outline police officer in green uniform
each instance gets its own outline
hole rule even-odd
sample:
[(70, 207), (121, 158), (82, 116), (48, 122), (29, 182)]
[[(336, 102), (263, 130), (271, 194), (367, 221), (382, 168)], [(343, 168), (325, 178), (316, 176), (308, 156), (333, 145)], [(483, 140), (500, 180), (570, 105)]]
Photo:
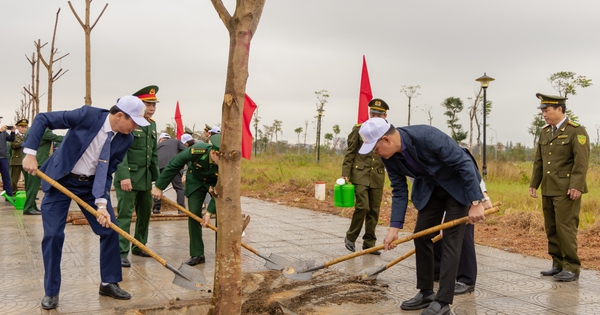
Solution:
[(13, 189), (13, 193), (17, 194), (16, 193), (18, 190), (18, 181), (22, 173), (25, 177), (25, 173), (22, 167), (23, 156), (24, 158), (22, 143), (24, 142), (26, 133), (28, 128), (28, 119), (20, 119), (16, 124), (17, 130), (15, 133), (15, 140), (10, 143), (11, 153), (10, 161), (11, 179), (11, 184)]
[[(344, 239), (346, 248), (350, 251), (355, 252), (355, 242), (361, 231), (364, 222), (365, 228), (365, 232), (363, 236), (363, 250), (376, 246), (376, 236), (375, 232), (379, 217), (380, 206), (382, 199), (383, 188), (385, 175), (385, 169), (380, 157), (376, 156), (372, 151), (367, 154), (359, 154), (358, 150), (362, 146), (363, 142), (358, 132), (362, 124), (356, 124), (348, 137), (348, 145), (342, 166), (342, 176), (347, 182), (351, 182), (355, 187), (355, 207), (350, 226)], [(368, 105), (369, 109), (369, 114), (371, 118), (375, 117), (386, 118), (389, 107), (386, 102), (377, 98), (370, 101)], [(380, 255), (379, 250), (371, 254)]]
[[(41, 184), (41, 178), (38, 176), (34, 176), (26, 172), (25, 173), (25, 183), (26, 197), (23, 212), (24, 215), (40, 215), (41, 212), (38, 208), (35, 200)], [(54, 134), (50, 129), (46, 129), (41, 139), (41, 141), (36, 154), (36, 158), (39, 168), (43, 165), (50, 156), (50, 152), (53, 142), (62, 143), (63, 136)]]
[[(218, 176), (219, 151), (221, 139), (221, 135), (217, 134), (210, 137), (210, 143), (199, 142), (184, 150), (172, 159), (160, 175), (152, 191), (152, 195), (158, 199), (162, 198), (162, 192), (169, 184), (178, 172), (187, 164), (187, 169), (185, 190), (185, 194), (188, 199), (189, 211), (198, 216), (202, 216), (202, 204), (211, 186), (215, 186), (217, 182)], [(191, 266), (197, 265), (205, 262), (204, 249), (204, 244), (202, 238), (202, 225), (189, 217), (188, 224), (190, 243), (190, 259), (184, 262)], [(209, 222), (211, 214), (216, 213), (216, 209), (214, 199), (212, 199), (207, 208), (207, 212), (203, 217), (204, 222)]]
[(537, 146), (529, 192), (532, 198), (537, 198), (536, 190), (542, 184), (542, 201), (545, 229), (548, 240), (548, 252), (553, 261), (552, 268), (541, 272), (542, 276), (551, 276), (558, 281), (576, 281), (579, 277), (581, 263), (577, 253), (577, 235), (582, 194), (588, 191), (586, 181), (590, 150), (588, 135), (584, 127), (575, 122), (569, 120), (565, 114), (567, 98), (537, 93), (536, 97), (541, 100), (541, 105), (537, 108), (541, 109), (543, 117), (547, 123), (541, 130)]
[[(129, 234), (134, 208), (137, 217), (134, 238), (145, 245), (147, 241), (149, 224), (153, 202), (151, 192), (152, 184), (158, 177), (158, 161), (156, 124), (152, 117), (156, 109), (158, 87), (153, 85), (144, 88), (133, 94), (143, 101), (145, 108), (144, 116), (151, 124), (147, 126), (138, 128), (131, 132), (134, 140), (125, 157), (116, 170), (114, 177), (114, 185), (118, 201), (118, 212), (117, 221), (120, 228)], [(127, 257), (130, 249), (130, 242), (120, 235), (121, 266), (130, 268), (130, 262)], [(131, 251), (134, 256), (151, 257), (133, 244)]]

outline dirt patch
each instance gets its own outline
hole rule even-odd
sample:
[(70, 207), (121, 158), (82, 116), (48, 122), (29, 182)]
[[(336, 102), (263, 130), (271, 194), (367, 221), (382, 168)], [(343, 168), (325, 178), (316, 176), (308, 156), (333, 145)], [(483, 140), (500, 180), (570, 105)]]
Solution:
[[(542, 258), (551, 259), (547, 253), (547, 241), (543, 226), (543, 218), (541, 213), (530, 213), (522, 212), (500, 215), (496, 214), (488, 217), (485, 223), (476, 225), (475, 240), (477, 244), (488, 246), (515, 253)], [(270, 191), (277, 191), (281, 193), (277, 196), (267, 196), (265, 191), (243, 191), (244, 196), (285, 204), (294, 207), (303, 208), (350, 218), (353, 212), (353, 208), (342, 208), (334, 207), (332, 197), (333, 191), (329, 191), (325, 201), (314, 200), (314, 186), (299, 187), (291, 179), (288, 183), (272, 185)], [(600, 221), (591, 228), (584, 231), (580, 230), (578, 235), (579, 253), (583, 268), (600, 270)], [(388, 226), (391, 212), (391, 193), (384, 192), (380, 213), (380, 225)], [(413, 231), (417, 212), (410, 204), (407, 213), (404, 231)]]
[(244, 299), (242, 307), (242, 314), (255, 315), (283, 315), (292, 312), (299, 315), (305, 314), (326, 313), (327, 305), (339, 305), (346, 304), (350, 301), (355, 304), (374, 304), (388, 299), (385, 293), (388, 285), (380, 284), (375, 281), (361, 281), (354, 277), (332, 270), (315, 273), (309, 281), (296, 281), (285, 278), (280, 271), (273, 270), (259, 273), (247, 273), (243, 275)]

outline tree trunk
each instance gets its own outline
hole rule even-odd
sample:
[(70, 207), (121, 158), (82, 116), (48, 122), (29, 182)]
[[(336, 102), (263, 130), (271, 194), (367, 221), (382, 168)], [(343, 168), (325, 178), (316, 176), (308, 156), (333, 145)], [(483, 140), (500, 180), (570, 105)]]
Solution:
[(213, 297), (214, 308), (212, 313), (227, 315), (241, 313), (242, 299), (241, 254), (241, 236), (243, 225), (240, 195), (242, 119), (246, 84), (248, 76), (248, 64), (250, 45), (253, 36), (261, 16), (265, 0), (237, 0), (234, 16), (229, 15), (221, 0), (211, 0), (221, 19), (229, 31), (230, 37), (230, 45), (227, 75), (222, 112), (222, 138), (220, 150), (219, 178), (215, 191), (215, 198), (217, 209), (217, 220), (219, 232), (217, 236), (217, 248), (215, 262), (215, 277)]

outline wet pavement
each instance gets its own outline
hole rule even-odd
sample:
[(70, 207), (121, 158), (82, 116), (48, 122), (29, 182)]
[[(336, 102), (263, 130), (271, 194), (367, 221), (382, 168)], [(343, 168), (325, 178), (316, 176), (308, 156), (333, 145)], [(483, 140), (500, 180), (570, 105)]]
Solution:
[[(119, 285), (132, 295), (132, 300), (125, 301), (99, 296), (99, 241), (88, 225), (67, 224), (62, 263), (62, 282), (59, 307), (50, 312), (40, 309), (40, 302), (43, 295), (43, 264), (40, 246), (43, 234), (41, 216), (24, 216), (9, 203), (0, 199), (0, 314), (125, 314), (128, 309), (149, 308), (190, 301), (205, 300), (211, 298), (211, 293), (191, 291), (172, 284), (174, 274), (152, 259), (129, 255), (133, 267), (123, 269), (124, 281)], [(594, 270), (582, 270), (579, 281), (568, 283), (554, 282), (551, 277), (540, 277), (539, 271), (551, 267), (551, 260), (528, 257), (483, 246), (477, 246), (478, 264), (478, 281), (474, 293), (456, 296), (451, 308), (452, 314), (600, 314), (600, 275)], [(343, 241), (350, 220), (331, 215), (242, 197), (242, 211), (252, 217), (242, 242), (255, 248), (264, 256), (274, 253), (294, 261), (314, 260), (319, 265), (334, 258), (348, 254)], [(388, 284), (386, 301), (366, 305), (347, 303), (320, 309), (320, 314), (419, 314), (422, 311), (403, 311), (399, 307), (402, 301), (412, 297), (417, 293), (414, 255), (378, 275), (378, 282)], [(176, 268), (189, 258), (187, 220), (151, 221), (148, 246)], [(384, 265), (413, 248), (413, 243), (409, 242), (379, 256), (366, 255), (328, 267), (353, 276), (368, 267)], [(195, 267), (205, 275), (210, 289), (213, 281), (215, 233), (204, 228), (206, 263)], [(264, 260), (242, 249), (242, 268), (244, 272), (265, 271)], [(377, 232), (380, 241), (384, 238), (388, 228), (379, 225)], [(200, 314), (199, 309), (188, 310), (188, 314)], [(174, 191), (168, 191), (167, 197), (174, 199)], [(80, 211), (73, 201), (71, 211)], [(181, 308), (171, 314), (186, 314)], [(357, 248), (361, 246), (359, 237)]]

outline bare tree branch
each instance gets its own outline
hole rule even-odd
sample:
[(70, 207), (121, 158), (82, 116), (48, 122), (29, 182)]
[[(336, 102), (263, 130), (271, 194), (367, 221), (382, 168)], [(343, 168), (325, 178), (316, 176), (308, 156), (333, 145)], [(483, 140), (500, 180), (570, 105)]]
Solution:
[[(108, 3), (106, 3), (105, 6), (99, 15), (96, 20), (92, 25), (90, 28), (90, 31), (93, 30), (93, 29), (103, 14), (106, 9), (108, 5)], [(91, 2), (93, 0), (90, 0), (90, 4)]]

